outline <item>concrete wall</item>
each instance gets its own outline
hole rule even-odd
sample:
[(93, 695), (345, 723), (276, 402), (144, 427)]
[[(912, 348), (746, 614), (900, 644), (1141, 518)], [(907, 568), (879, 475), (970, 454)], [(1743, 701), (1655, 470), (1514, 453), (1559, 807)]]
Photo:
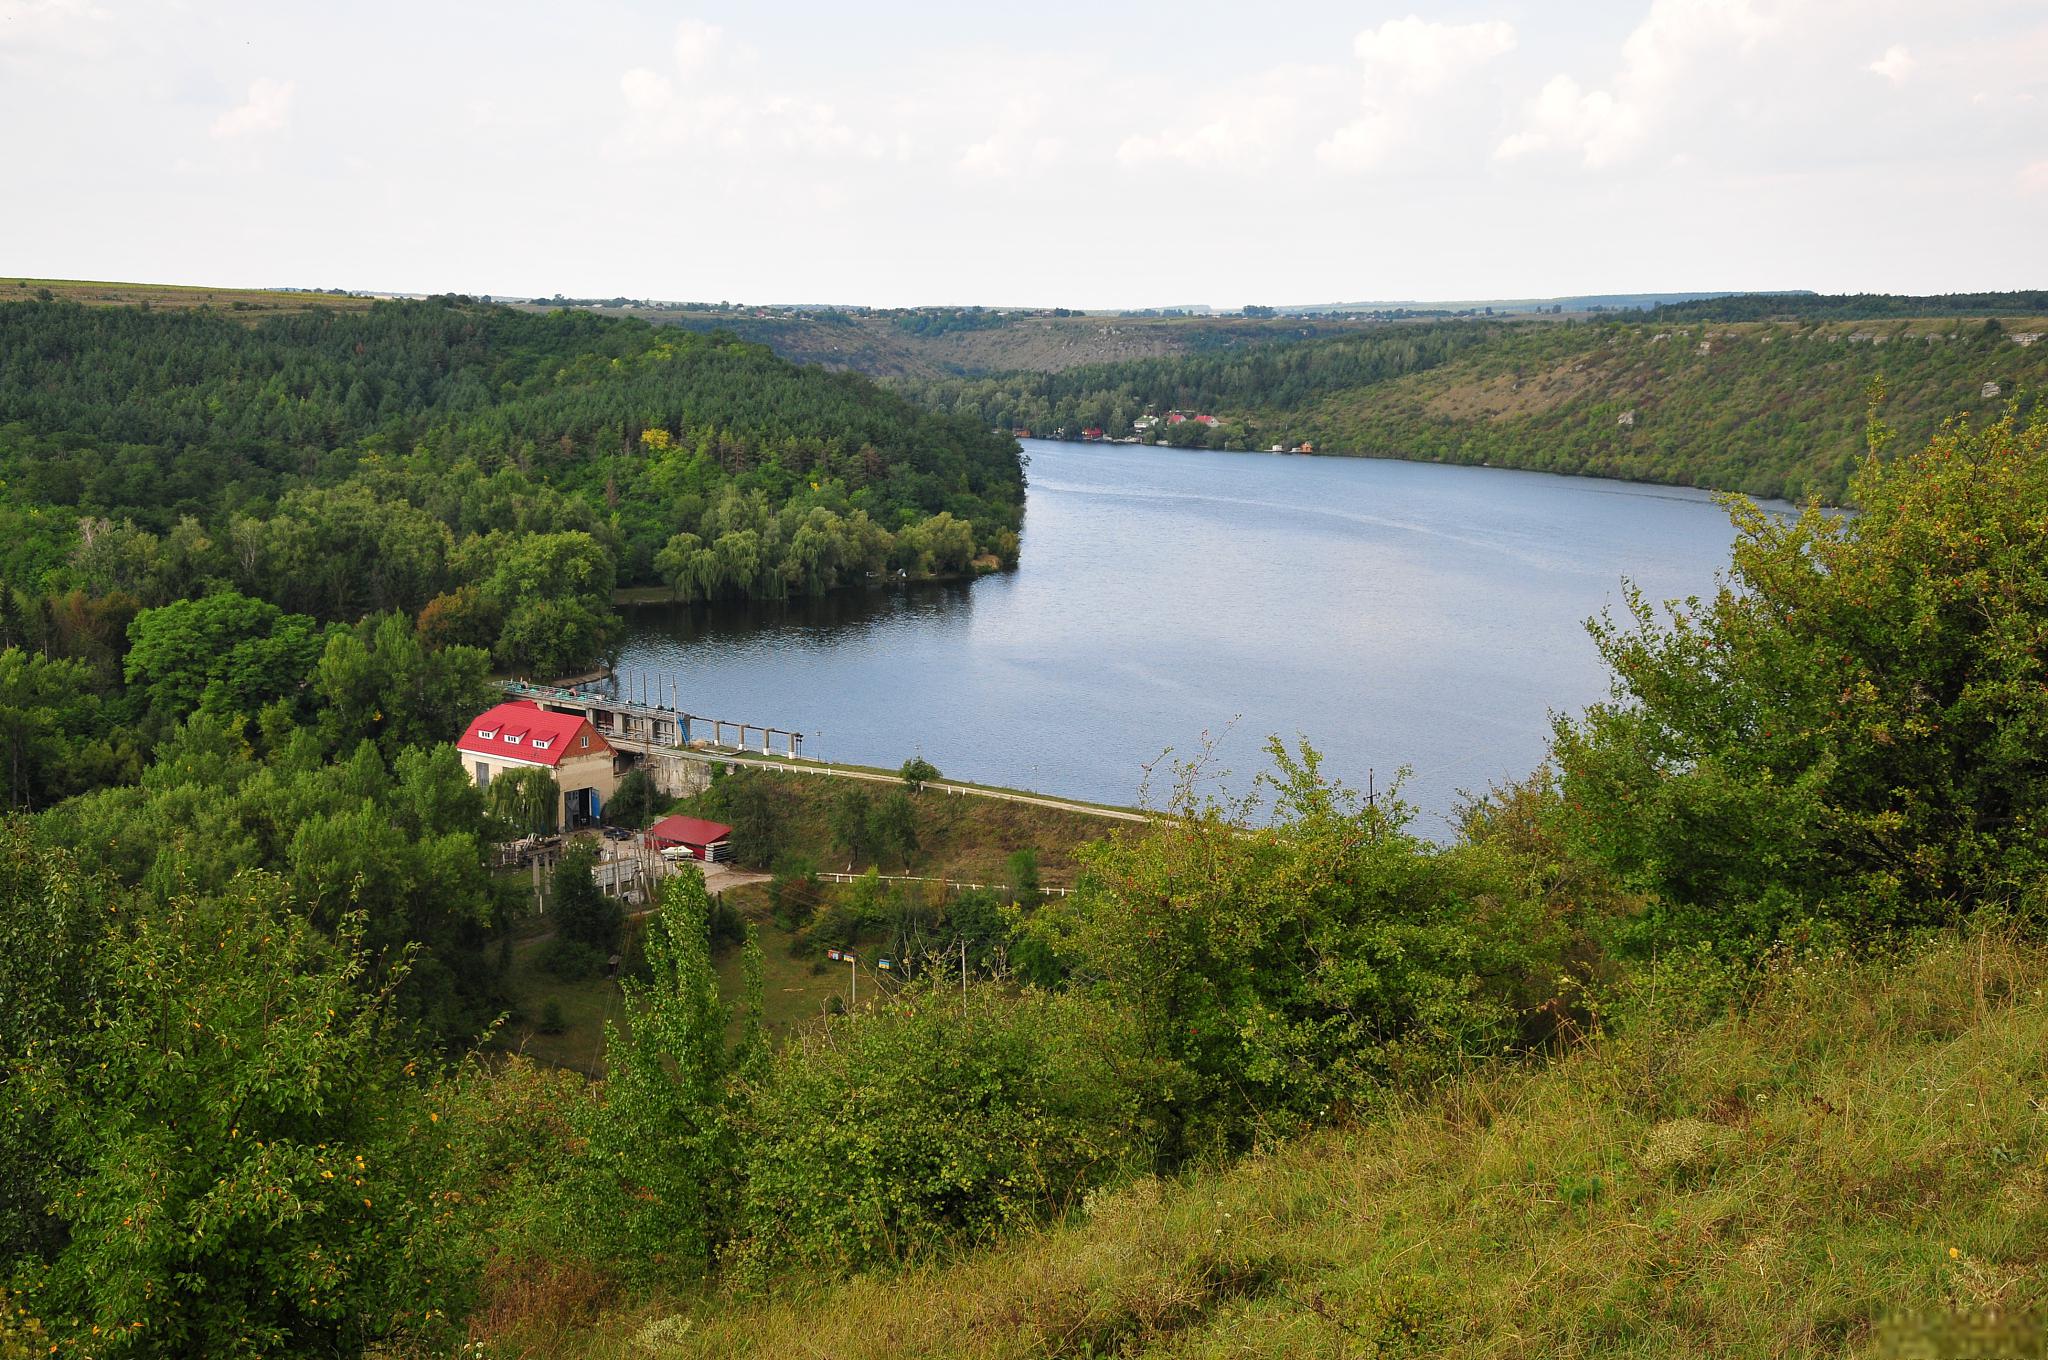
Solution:
[(710, 762), (678, 755), (655, 753), (645, 758), (644, 764), (660, 793), (669, 798), (686, 796), (701, 791), (709, 786), (711, 766)]

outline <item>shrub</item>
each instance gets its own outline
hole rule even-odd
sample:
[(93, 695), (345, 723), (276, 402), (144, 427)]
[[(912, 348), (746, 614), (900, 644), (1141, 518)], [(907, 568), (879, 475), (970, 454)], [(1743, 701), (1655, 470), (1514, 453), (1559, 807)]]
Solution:
[(32, 1053), (8, 1076), (11, 1100), (31, 1103), (59, 1174), (47, 1203), (65, 1229), (36, 1269), (19, 1259), (15, 1277), (31, 1289), (25, 1306), (52, 1328), (50, 1351), (108, 1356), (358, 1354), (381, 1338), (446, 1336), (445, 1316), (462, 1312), (473, 1267), (446, 1233), (440, 1200), (449, 1154), (388, 1014), (395, 977), (372, 981), (360, 916), (343, 921), (333, 947), (314, 932), (273, 877), (244, 874), (229, 897), (125, 902), (105, 941), (108, 969), (74, 1061), (55, 1063)]
[(1630, 594), (1627, 622), (1597, 621), (1592, 631), (1613, 674), (1612, 699), (1559, 726), (1556, 741), (1571, 846), (1655, 898), (1637, 942), (1649, 948), (1707, 941), (1726, 951), (1751, 952), (1809, 917), (1836, 920), (1858, 931), (1948, 923), (1978, 901), (2019, 906), (2048, 870), (2048, 851), (2036, 830), (2048, 817), (2039, 753), (2048, 743), (2048, 689), (2041, 685), (2040, 639), (2048, 629), (2048, 562), (2040, 527), (2048, 515), (2048, 423), (2017, 429), (2010, 419), (1978, 432), (1954, 425), (1908, 458), (1870, 459), (1852, 483), (1857, 516), (1831, 516), (1813, 508), (1787, 522), (1742, 502), (1730, 507), (1738, 532), (1731, 575), (1714, 599), (1671, 605), (1662, 623), (1640, 594)]
[(707, 944), (715, 954), (743, 942), (746, 934), (745, 925), (737, 908), (728, 903), (722, 893), (711, 899), (706, 916)]
[(776, 924), (786, 931), (797, 931), (809, 924), (822, 896), (815, 867), (807, 858), (787, 856), (779, 862), (770, 887), (771, 910)]
[(634, 1018), (627, 1034), (606, 1026), (608, 1082), (591, 1130), (591, 1178), (581, 1189), (580, 1204), (616, 1259), (631, 1266), (707, 1269), (728, 1230), (741, 1169), (737, 1148), (745, 1078), (755, 1070), (765, 1045), (760, 1026), (761, 960), (758, 945), (750, 940), (746, 956), (747, 1000), (738, 1038), (726, 1039), (734, 1012), (721, 1001), (708, 947), (709, 900), (700, 874), (686, 870), (668, 880), (661, 911), (651, 918), (643, 939), (650, 979), (626, 984), (627, 1006)]
[(636, 766), (624, 775), (605, 810), (607, 819), (617, 825), (639, 828), (646, 826), (660, 806), (662, 800), (652, 778), (644, 767)]
[(917, 991), (885, 1008), (841, 1021), (782, 1050), (751, 1106), (738, 1257), (756, 1273), (794, 1261), (847, 1270), (883, 1258), (902, 1259), (947, 1242), (986, 1242), (1011, 1227), (1039, 1220), (1121, 1172), (1141, 1147), (1136, 1096), (1117, 1071), (1132, 1034), (1112, 1012), (1081, 997), (1010, 996), (986, 988), (975, 991), (963, 1013), (957, 992)]
[(1007, 858), (1007, 869), (1015, 900), (1028, 903), (1034, 901), (1040, 896), (1041, 886), (1037, 851), (1026, 846), (1014, 852)]
[(565, 1032), (567, 1025), (559, 1001), (550, 997), (544, 1002), (537, 1026), (538, 1032), (545, 1035), (559, 1035)]
[(748, 869), (766, 869), (775, 862), (783, 845), (782, 804), (769, 780), (756, 771), (733, 767), (722, 777), (716, 779), (704, 798), (710, 813), (733, 827), (731, 842), (735, 860)]
[(916, 804), (908, 794), (899, 791), (889, 795), (873, 807), (870, 816), (870, 844), (877, 856), (885, 849), (894, 851), (905, 869), (909, 868), (919, 848), (918, 819)]
[(1121, 835), (1088, 850), (1078, 892), (1038, 910), (1025, 931), (1067, 973), (1136, 1026), (1146, 1058), (1145, 1085), (1168, 1162), (1253, 1140), (1375, 1100), (1386, 1083), (1427, 1079), (1473, 1050), (1498, 1051), (1517, 1037), (1511, 989), (1550, 942), (1532, 904), (1502, 894), (1500, 882), (1467, 876), (1464, 865), (1408, 833), (1409, 810), (1393, 795), (1368, 801), (1321, 778), (1319, 756), (1306, 746), (1294, 757), (1275, 740), (1272, 824), (1248, 831), (1252, 808), (1197, 798), (1186, 770), (1171, 819), (1141, 835)]
[(914, 792), (921, 792), (926, 783), (938, 780), (941, 776), (940, 771), (922, 756), (917, 756), (905, 762), (900, 771), (901, 780)]
[(572, 842), (558, 862), (553, 875), (553, 903), (556, 928), (561, 939), (583, 945), (602, 957), (618, 951), (624, 919), (623, 909), (618, 899), (604, 894), (593, 875), (598, 859), (597, 843), (587, 838)]
[(849, 784), (834, 800), (831, 812), (831, 829), (835, 847), (844, 849), (849, 857), (849, 866), (873, 853), (870, 798), (857, 784)]
[(599, 976), (608, 965), (608, 957), (586, 943), (557, 936), (542, 946), (537, 960), (541, 968), (551, 976), (564, 981), (577, 981)]

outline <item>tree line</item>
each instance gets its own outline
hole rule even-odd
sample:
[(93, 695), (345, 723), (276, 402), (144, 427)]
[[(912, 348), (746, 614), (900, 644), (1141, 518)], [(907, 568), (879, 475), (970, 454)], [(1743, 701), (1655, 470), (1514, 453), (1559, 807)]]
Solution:
[(18, 595), (129, 597), (141, 608), (226, 587), (326, 621), (397, 609), (424, 618), (441, 637), (489, 648), (499, 666), (538, 673), (578, 669), (595, 660), (616, 632), (616, 587), (671, 585), (689, 598), (757, 598), (825, 591), (891, 573), (936, 574), (1015, 564), (1024, 484), (1020, 457), (1009, 438), (926, 412), (856, 376), (799, 367), (724, 334), (696, 335), (572, 311), (537, 314), (443, 299), (344, 313), (316, 310), (247, 324), (207, 309), (164, 311), (25, 302), (0, 305), (0, 514), (7, 530), (0, 574)]

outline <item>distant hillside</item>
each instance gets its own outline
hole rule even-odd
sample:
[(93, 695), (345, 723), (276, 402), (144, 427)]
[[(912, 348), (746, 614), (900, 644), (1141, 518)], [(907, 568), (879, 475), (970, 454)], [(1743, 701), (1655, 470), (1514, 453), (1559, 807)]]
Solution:
[(1329, 312), (1368, 312), (1401, 307), (1418, 312), (1477, 310), (1490, 314), (1554, 313), (1575, 314), (1615, 311), (1647, 310), (1669, 304), (1746, 295), (1723, 292), (1666, 292), (1575, 295), (1540, 298), (1494, 298), (1463, 300), (1416, 300), (1318, 304), (1280, 308), (1288, 314), (1309, 314)]
[(340, 290), (285, 289), (249, 289), (202, 286), (0, 277), (0, 303), (23, 301), (68, 301), (91, 307), (138, 306), (154, 309), (214, 309), (236, 313), (240, 319), (253, 320), (263, 316), (319, 309), (340, 310), (368, 310), (374, 299)]
[(1876, 294), (1753, 293), (1676, 301), (1656, 308), (1656, 320), (1754, 321), (1759, 320), (1865, 320), (1949, 317), (2037, 317), (2048, 315), (2048, 290), (1915, 296)]
[(1649, 319), (1555, 323), (1454, 322), (1378, 329), (1345, 337), (1067, 370), (901, 384), (923, 403), (996, 426), (1061, 438), (1097, 426), (1113, 438), (1132, 435), (1145, 415), (1179, 410), (1219, 417), (1214, 429), (1190, 422), (1144, 430), (1146, 440), (1246, 449), (1311, 445), (1316, 452), (1507, 466), (1741, 491), (1752, 495), (1841, 499), (1861, 450), (1867, 385), (1882, 376), (1889, 392), (1885, 413), (1908, 443), (1918, 443), (1950, 415), (1997, 413), (2015, 399), (2028, 409), (2048, 383), (2048, 318), (1900, 320), (1875, 323), (1669, 323)]
[[(926, 308), (901, 311), (847, 311), (791, 308), (713, 309), (621, 302), (617, 305), (594, 305), (587, 309), (603, 315), (637, 317), (657, 324), (705, 332), (721, 330), (770, 347), (786, 359), (888, 378), (925, 379), (1025, 371), (1058, 372), (1076, 367), (1369, 333), (1396, 324), (1385, 320), (1294, 316), (1284, 317), (1125, 315)], [(525, 310), (550, 310), (551, 303), (517, 304)]]

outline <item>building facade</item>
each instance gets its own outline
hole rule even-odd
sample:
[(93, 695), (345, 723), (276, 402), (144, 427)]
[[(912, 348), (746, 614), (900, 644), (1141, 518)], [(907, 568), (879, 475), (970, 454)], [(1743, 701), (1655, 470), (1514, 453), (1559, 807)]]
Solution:
[(493, 780), (512, 770), (538, 768), (550, 772), (560, 789), (559, 826), (565, 829), (597, 822), (618, 786), (617, 752), (583, 716), (546, 711), (528, 700), (501, 703), (470, 721), (457, 744), (465, 769), (475, 784), (487, 792)]

